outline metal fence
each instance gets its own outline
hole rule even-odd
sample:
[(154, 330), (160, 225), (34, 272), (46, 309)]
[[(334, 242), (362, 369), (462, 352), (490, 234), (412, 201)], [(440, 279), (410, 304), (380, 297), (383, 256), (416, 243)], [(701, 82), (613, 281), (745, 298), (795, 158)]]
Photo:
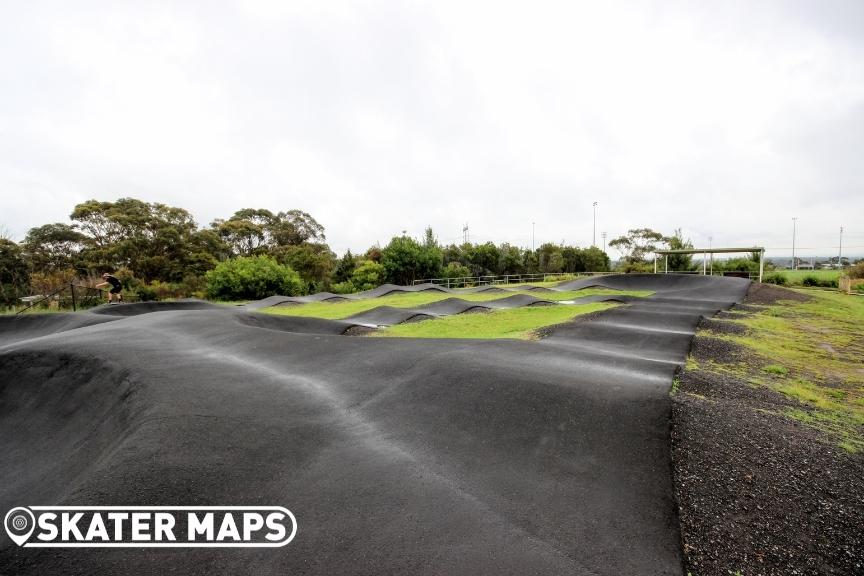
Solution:
[(95, 306), (103, 302), (104, 298), (104, 292), (96, 288), (69, 283), (46, 295), (38, 295), (20, 298), (27, 303), (23, 308), (17, 311), (15, 315), (30, 311), (41, 309), (70, 309), (74, 311)]
[(413, 285), (424, 284), (435, 284), (451, 288), (472, 287), (477, 286), (507, 284), (518, 284), (561, 281), (586, 277), (605, 275), (611, 274), (611, 272), (583, 272), (581, 273), (549, 273), (527, 274), (499, 275), (475, 276), (447, 278), (434, 278), (413, 280)]

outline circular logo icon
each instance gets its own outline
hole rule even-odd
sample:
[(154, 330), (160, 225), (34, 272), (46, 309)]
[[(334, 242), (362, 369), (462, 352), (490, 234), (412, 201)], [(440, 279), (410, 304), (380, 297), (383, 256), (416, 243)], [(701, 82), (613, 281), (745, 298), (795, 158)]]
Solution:
[(4, 522), (5, 528), (10, 538), (20, 546), (25, 543), (35, 528), (35, 518), (32, 512), (28, 509), (24, 507), (17, 507), (8, 511), (5, 517)]

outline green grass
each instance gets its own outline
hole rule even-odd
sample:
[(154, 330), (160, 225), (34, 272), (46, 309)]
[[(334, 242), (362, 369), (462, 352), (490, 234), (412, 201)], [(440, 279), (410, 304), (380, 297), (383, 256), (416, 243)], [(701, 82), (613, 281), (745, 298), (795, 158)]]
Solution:
[(785, 275), (791, 285), (801, 285), (804, 278), (810, 276), (817, 278), (819, 280), (839, 280), (840, 270), (776, 270), (781, 274)]
[(694, 368), (732, 373), (747, 380), (751, 385), (766, 386), (794, 400), (798, 406), (785, 411), (786, 415), (828, 434), (845, 450), (856, 452), (864, 449), (864, 319), (864, 299), (832, 292), (808, 292), (811, 302), (785, 302), (770, 306), (752, 315), (733, 320), (749, 328), (745, 335), (715, 335), (746, 347), (764, 363), (736, 362), (698, 366)]
[(767, 373), (772, 374), (784, 376), (789, 373), (786, 367), (776, 364), (771, 364), (763, 367), (763, 371)]
[(264, 312), (274, 314), (331, 319), (342, 319), (381, 306), (389, 306), (403, 308), (411, 308), (455, 297), (469, 301), (480, 302), (495, 300), (518, 294), (529, 294), (542, 299), (561, 301), (599, 294), (629, 295), (643, 297), (652, 294), (646, 291), (622, 291), (592, 288), (575, 291), (542, 293), (522, 292), (487, 293), (444, 293), (433, 291), (427, 291), (411, 293), (400, 293), (382, 297), (332, 303), (322, 302), (267, 308)]
[(487, 313), (466, 314), (456, 315), (413, 323), (401, 324), (377, 331), (372, 335), (386, 337), (441, 338), (464, 338), (495, 339), (508, 338), (531, 339), (536, 338), (536, 330), (543, 327), (566, 322), (581, 315), (614, 307), (616, 303), (592, 303), (594, 304), (530, 307), (494, 311)]

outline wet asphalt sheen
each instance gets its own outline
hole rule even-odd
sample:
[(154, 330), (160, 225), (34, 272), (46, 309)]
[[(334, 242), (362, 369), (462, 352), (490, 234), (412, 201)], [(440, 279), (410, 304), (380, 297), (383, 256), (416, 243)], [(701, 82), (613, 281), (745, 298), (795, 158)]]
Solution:
[[(695, 276), (627, 275), (566, 282), (556, 289), (567, 290), (593, 286), (653, 290), (656, 295), (555, 328), (539, 342), (342, 337), (357, 320), (334, 321), (255, 314), (268, 301), (231, 309), (194, 301), (103, 306), (87, 313), (0, 318), (0, 513), (20, 505), (277, 505), (291, 509), (300, 526), (296, 538), (282, 549), (27, 549), (0, 535), (0, 574), (436, 574), (548, 574), (657, 575), (682, 573), (680, 539), (671, 477), (668, 392), (676, 367), (685, 360), (698, 320), (743, 299), (749, 281)], [(455, 299), (427, 307), (427, 314), (457, 313), (478, 305)], [(391, 308), (364, 313), (365, 321), (398, 320)], [(363, 297), (429, 288), (384, 286)], [(535, 303), (525, 296), (514, 299), (513, 306)]]

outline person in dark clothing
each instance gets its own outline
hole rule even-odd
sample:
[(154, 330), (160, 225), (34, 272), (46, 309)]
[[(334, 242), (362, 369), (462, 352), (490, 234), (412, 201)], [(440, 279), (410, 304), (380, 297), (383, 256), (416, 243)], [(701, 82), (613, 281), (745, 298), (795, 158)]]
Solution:
[(112, 287), (108, 292), (108, 304), (112, 303), (113, 296), (117, 295), (117, 302), (122, 302), (122, 294), (121, 296), (122, 284), (115, 276), (107, 273), (101, 274), (105, 282), (96, 285), (96, 288), (102, 288), (110, 285)]

